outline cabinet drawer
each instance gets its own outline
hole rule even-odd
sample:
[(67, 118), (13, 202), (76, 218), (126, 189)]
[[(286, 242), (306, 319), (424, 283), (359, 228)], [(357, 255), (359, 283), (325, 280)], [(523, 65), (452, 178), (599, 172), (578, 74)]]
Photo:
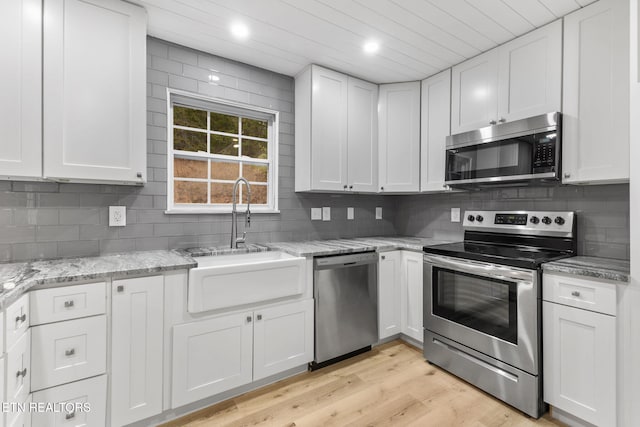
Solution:
[(12, 402), (21, 403), (26, 399), (30, 391), (30, 380), (31, 376), (30, 361), (30, 330), (29, 330), (19, 338), (11, 349), (7, 352), (6, 359), (6, 393), (5, 398), (7, 402)]
[(62, 412), (33, 412), (31, 427), (68, 426), (87, 426), (96, 427), (105, 426), (106, 402), (106, 389), (107, 379), (105, 374), (97, 377), (60, 386), (37, 392), (33, 394), (33, 402), (62, 404)]
[(27, 330), (30, 324), (29, 303), (29, 294), (25, 294), (6, 309), (5, 324), (6, 346), (6, 350), (9, 351), (13, 346)]
[(102, 314), (105, 314), (106, 298), (106, 282), (69, 286), (39, 290), (31, 293), (30, 309), (31, 313), (31, 325), (36, 325)]
[(32, 341), (33, 357), (31, 366), (32, 370), (31, 386), (32, 390), (38, 390), (105, 373), (106, 363), (106, 315), (86, 318), (32, 327)]
[(545, 273), (543, 276), (543, 299), (549, 301), (611, 315), (616, 316), (616, 284), (569, 275), (557, 274), (549, 274)]

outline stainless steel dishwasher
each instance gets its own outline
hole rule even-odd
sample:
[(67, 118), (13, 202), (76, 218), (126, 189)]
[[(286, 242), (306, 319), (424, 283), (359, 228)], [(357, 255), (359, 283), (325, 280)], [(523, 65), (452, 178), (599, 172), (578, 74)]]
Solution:
[(315, 258), (314, 263), (315, 332), (315, 360), (310, 366), (312, 370), (370, 349), (372, 344), (378, 342), (378, 313), (377, 270), (378, 254), (372, 252), (322, 257)]

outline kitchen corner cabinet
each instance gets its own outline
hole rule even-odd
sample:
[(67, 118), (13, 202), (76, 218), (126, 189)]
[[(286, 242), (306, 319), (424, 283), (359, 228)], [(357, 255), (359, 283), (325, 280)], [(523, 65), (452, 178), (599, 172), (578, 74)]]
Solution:
[(401, 333), (402, 329), (401, 308), (401, 281), (400, 277), (402, 253), (401, 250), (379, 253), (378, 276), (378, 305), (379, 339), (383, 339)]
[(43, 122), (43, 147), (44, 159), (43, 174), (45, 178), (63, 181), (126, 184), (143, 184), (146, 180), (146, 17), (144, 9), (127, 2), (112, 0), (48, 0), (44, 2), (43, 43)]
[(610, 282), (560, 274), (545, 274), (543, 276), (543, 329), (544, 401), (556, 408), (597, 426), (616, 426), (616, 285)]
[(629, 2), (621, 0), (600, 0), (566, 16), (564, 20), (564, 69), (563, 92), (563, 184), (593, 184), (628, 182), (629, 175)]
[(379, 165), (378, 173), (379, 179), (379, 191), (383, 193), (392, 192), (418, 192), (420, 185), (420, 81), (414, 82), (384, 84), (379, 86), (378, 123)]
[(41, 113), (42, 97), (42, 48), (42, 0), (12, 0), (0, 2), (0, 50), (3, 56), (3, 65), (0, 69), (0, 147), (0, 179), (36, 179), (42, 177), (42, 117)]
[(402, 333), (421, 343), (422, 343), (424, 338), (423, 329), (423, 254), (418, 252), (406, 251), (402, 251), (401, 272), (400, 276), (401, 280), (401, 319)]
[(311, 65), (295, 78), (295, 138), (296, 142), (295, 157), (296, 166), (295, 191), (315, 191), (338, 192), (350, 191), (365, 192), (375, 192), (377, 188), (377, 108), (378, 86), (316, 65)]
[(446, 138), (450, 133), (451, 79), (451, 70), (448, 69), (421, 82), (421, 168), (420, 192), (442, 192), (449, 188), (444, 184), (445, 176), (445, 160)]
[(112, 281), (112, 316), (111, 423), (115, 426), (126, 425), (162, 412), (163, 366), (163, 339), (164, 275), (116, 280)]
[(455, 134), (488, 126), (529, 117), (554, 111), (561, 111), (562, 59), (562, 22), (558, 20), (453, 67), (452, 72), (451, 133)]

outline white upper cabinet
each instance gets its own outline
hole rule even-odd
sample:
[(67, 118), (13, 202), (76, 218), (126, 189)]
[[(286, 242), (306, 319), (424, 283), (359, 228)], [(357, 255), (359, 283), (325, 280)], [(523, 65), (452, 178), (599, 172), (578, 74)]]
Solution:
[(13, 0), (0, 2), (0, 51), (3, 57), (3, 64), (0, 68), (0, 145), (0, 179), (19, 179), (40, 178), (42, 174), (42, 126), (41, 109), (42, 67), (41, 63), (42, 9), (41, 0)]
[(378, 114), (377, 110), (378, 92), (378, 86), (374, 84), (350, 77), (348, 81), (348, 190), (362, 192), (376, 192), (378, 180)]
[(48, 0), (44, 3), (43, 92), (44, 178), (77, 182), (108, 182), (118, 184), (143, 184), (146, 180), (146, 16), (144, 9), (123, 1), (109, 0)]
[(377, 188), (377, 86), (313, 64), (296, 77), (295, 100), (295, 145), (296, 170), (295, 185), (296, 191), (318, 191), (341, 192), (346, 191), (375, 192)]
[(445, 169), (445, 160), (446, 138), (450, 134), (451, 76), (451, 70), (449, 69), (422, 81), (421, 86), (421, 143), (420, 192), (434, 192), (446, 190), (448, 186), (444, 185)]
[(418, 192), (420, 184), (420, 82), (412, 82), (379, 85), (379, 188), (380, 192)]
[(563, 119), (563, 183), (603, 183), (626, 182), (629, 178), (629, 2), (622, 0), (600, 0), (565, 17), (564, 46)]
[(562, 48), (562, 21), (556, 21), (453, 67), (452, 72), (451, 133), (455, 134), (496, 124), (560, 110), (561, 106)]

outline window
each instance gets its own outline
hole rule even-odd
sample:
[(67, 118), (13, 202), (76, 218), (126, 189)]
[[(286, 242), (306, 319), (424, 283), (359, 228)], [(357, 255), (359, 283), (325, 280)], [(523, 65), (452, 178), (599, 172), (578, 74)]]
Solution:
[[(234, 183), (240, 177), (244, 177), (250, 184), (250, 200), (252, 212), (277, 212), (277, 138), (278, 112), (271, 110), (201, 96), (168, 89), (168, 213), (222, 213), (231, 211)], [(245, 185), (241, 183), (237, 195), (237, 204), (242, 207), (246, 206), (249, 194)]]

